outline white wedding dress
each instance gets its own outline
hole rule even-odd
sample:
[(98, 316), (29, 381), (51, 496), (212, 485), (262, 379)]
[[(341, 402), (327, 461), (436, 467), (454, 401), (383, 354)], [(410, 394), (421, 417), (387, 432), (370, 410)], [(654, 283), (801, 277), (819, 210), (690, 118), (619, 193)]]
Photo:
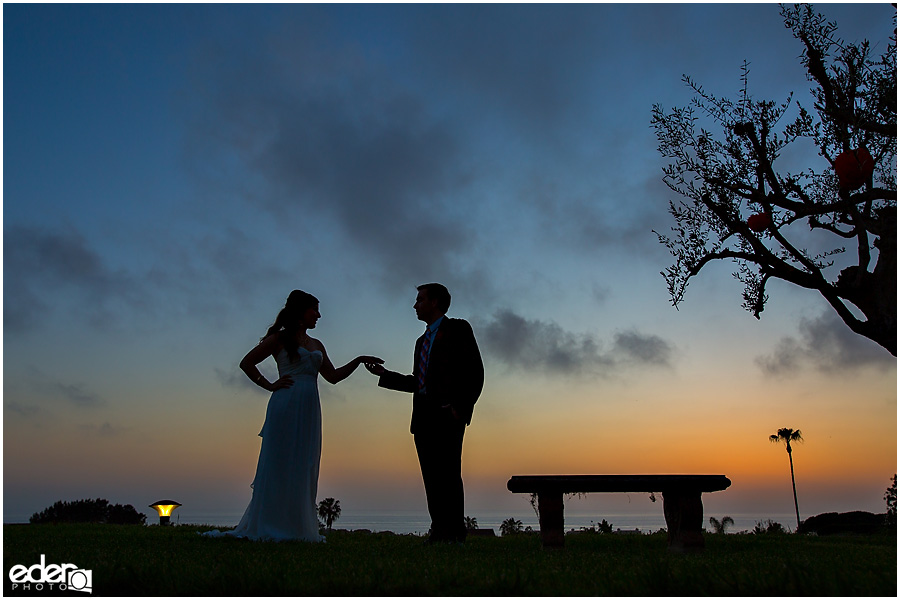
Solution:
[(256, 475), (252, 484), (253, 493), (250, 503), (236, 528), (226, 532), (213, 531), (203, 534), (215, 537), (225, 535), (260, 540), (300, 540), (318, 542), (325, 540), (319, 531), (316, 509), (317, 484), (322, 442), (321, 409), (317, 386), (318, 371), (323, 359), (322, 353), (298, 347), (299, 359), (290, 360), (283, 348), (276, 357), (279, 376), (290, 375), (294, 381), (291, 387), (273, 392), (268, 404), (265, 422), (259, 434), (262, 440)]

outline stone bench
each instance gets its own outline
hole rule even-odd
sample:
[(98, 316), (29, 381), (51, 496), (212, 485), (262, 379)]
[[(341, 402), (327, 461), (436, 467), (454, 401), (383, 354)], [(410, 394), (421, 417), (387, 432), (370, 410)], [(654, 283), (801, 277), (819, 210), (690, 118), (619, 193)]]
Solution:
[(704, 544), (702, 533), (703, 511), (701, 493), (725, 490), (732, 482), (724, 475), (530, 475), (526, 476), (512, 476), (507, 485), (510, 492), (537, 494), (539, 518), (543, 547), (562, 547), (564, 543), (563, 494), (603, 492), (662, 492), (663, 509), (668, 531), (668, 546), (670, 550), (679, 552), (703, 550)]

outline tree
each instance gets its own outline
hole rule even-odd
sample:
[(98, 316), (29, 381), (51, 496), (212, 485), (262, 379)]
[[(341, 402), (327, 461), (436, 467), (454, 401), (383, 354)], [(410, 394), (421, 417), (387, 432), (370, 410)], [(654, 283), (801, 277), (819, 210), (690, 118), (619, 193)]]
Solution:
[[(729, 260), (739, 265), (733, 276), (744, 284), (743, 307), (759, 319), (767, 301), (766, 284), (775, 278), (819, 293), (852, 331), (874, 341), (897, 356), (896, 173), (897, 124), (896, 117), (896, 10), (893, 14), (894, 30), (881, 57), (874, 57), (868, 40), (852, 45), (834, 36), (838, 26), (814, 11), (810, 5), (782, 6), (783, 21), (805, 48), (801, 60), (808, 73), (814, 105), (810, 112), (797, 101), (795, 116), (778, 132), (779, 123), (794, 106), (791, 95), (781, 103), (754, 100), (749, 92), (749, 65), (743, 64), (741, 97), (735, 101), (711, 95), (686, 75), (682, 80), (695, 92), (692, 106), (667, 112), (654, 104), (652, 120), (662, 155), (673, 161), (663, 169), (665, 184), (685, 199), (670, 202), (670, 211), (676, 222), (673, 238), (654, 232), (676, 260), (663, 273), (674, 306), (683, 300), (689, 281), (712, 261)], [(787, 154), (795, 157), (814, 146), (820, 157), (804, 171), (776, 170), (776, 162)], [(724, 133), (723, 140), (699, 126), (695, 110), (706, 114)], [(840, 255), (842, 268), (835, 279), (832, 268)], [(841, 171), (846, 163), (856, 171), (854, 178)], [(843, 244), (853, 244), (856, 252), (848, 252)]]
[(726, 516), (720, 521), (712, 517), (709, 518), (709, 522), (713, 529), (716, 534), (725, 534), (726, 530), (729, 525), (734, 525), (734, 520), (730, 516)]
[(886, 520), (888, 525), (896, 526), (897, 520), (897, 475), (895, 474), (892, 480), (892, 486), (886, 490), (884, 497), (886, 504)]
[(769, 436), (770, 442), (777, 443), (781, 441), (785, 443), (787, 452), (789, 456), (793, 491), (798, 531), (800, 527), (800, 521), (799, 512), (792, 457), (792, 451), (791, 442), (803, 442), (800, 430), (794, 430), (790, 428), (781, 428), (776, 433)]
[(465, 519), (465, 527), (468, 529), (478, 529), (478, 526), (477, 519), (473, 517), (466, 516)]
[(523, 529), (523, 525), (521, 521), (511, 517), (501, 522), (500, 529), (501, 536), (507, 536), (522, 533)]
[(109, 506), (106, 518), (106, 523), (111, 524), (129, 524), (144, 525), (146, 522), (146, 515), (137, 511), (132, 505), (115, 504)]
[(109, 504), (107, 499), (85, 499), (71, 502), (65, 501), (58, 501), (49, 507), (31, 516), (29, 522), (33, 524), (60, 523), (96, 523), (119, 524), (134, 524), (143, 525), (146, 521), (146, 516), (138, 511), (131, 505)]
[(317, 509), (318, 516), (325, 522), (327, 528), (330, 530), (334, 521), (340, 517), (341, 513), (340, 501), (333, 498), (327, 498), (319, 502)]

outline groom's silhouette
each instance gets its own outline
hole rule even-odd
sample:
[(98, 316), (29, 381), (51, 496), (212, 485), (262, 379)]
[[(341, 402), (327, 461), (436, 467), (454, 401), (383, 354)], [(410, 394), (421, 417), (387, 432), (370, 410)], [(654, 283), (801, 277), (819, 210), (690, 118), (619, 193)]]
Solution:
[(432, 519), (430, 542), (462, 542), (466, 537), (463, 484), (461, 474), (462, 444), (466, 426), (470, 423), (474, 406), (483, 388), (484, 374), (482, 359), (471, 327), (467, 321), (445, 317), (451, 299), (448, 289), (439, 283), (420, 285), (414, 307), (418, 318), (428, 325), (426, 331), (416, 342), (412, 375), (405, 375), (387, 370), (379, 365), (367, 365), (370, 371), (380, 376), (378, 386), (413, 394), (413, 408), (411, 425), (423, 478), (429, 512)]

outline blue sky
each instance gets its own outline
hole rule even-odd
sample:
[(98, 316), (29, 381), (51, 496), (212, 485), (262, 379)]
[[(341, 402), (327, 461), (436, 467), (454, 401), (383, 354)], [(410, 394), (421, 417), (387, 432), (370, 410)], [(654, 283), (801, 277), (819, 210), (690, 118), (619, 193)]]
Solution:
[[(320, 298), (323, 318), (315, 332), (338, 363), (360, 354), (379, 354), (396, 370), (408, 368), (419, 327), (411, 308), (417, 283), (441, 280), (453, 293), (452, 315), (471, 320), (484, 352), (489, 381), (467, 438), (466, 465), (471, 506), (506, 506), (505, 478), (533, 469), (600, 472), (713, 471), (733, 476), (733, 496), (751, 508), (777, 511), (784, 501), (785, 458), (766, 441), (780, 426), (802, 429), (811, 463), (818, 510), (881, 509), (883, 492), (896, 470), (896, 361), (880, 348), (849, 333), (817, 295), (776, 284), (761, 322), (742, 310), (731, 264), (706, 268), (678, 311), (670, 306), (661, 272), (671, 261), (651, 230), (666, 231), (673, 224), (650, 120), (652, 105), (685, 106), (692, 96), (680, 77), (687, 73), (715, 95), (735, 97), (744, 60), (750, 63), (750, 91), (759, 98), (811, 102), (798, 45), (771, 4), (427, 5), (53, 5), (4, 4), (4, 34), (4, 519), (37, 511), (56, 500), (99, 496), (140, 505), (171, 495), (187, 506), (240, 512), (248, 499), (266, 397), (243, 379), (236, 364), (270, 324), (291, 289), (304, 289)], [(409, 399), (379, 390), (362, 370), (336, 388), (323, 383), (325, 417), (322, 492), (357, 508), (423, 503), (408, 425)], [(890, 4), (821, 4), (846, 40), (872, 39), (882, 49), (894, 26)], [(847, 453), (851, 439), (867, 467), (849, 461), (829, 476), (827, 461)], [(716, 461), (693, 441), (713, 431), (724, 450)], [(846, 495), (844, 478), (859, 475), (858, 495)], [(674, 446), (683, 462), (653, 461)], [(541, 453), (531, 440), (542, 435), (556, 441)], [(802, 163), (820, 160), (814, 153), (790, 157)], [(772, 358), (791, 348), (789, 363)], [(636, 456), (621, 456), (627, 439)]]

